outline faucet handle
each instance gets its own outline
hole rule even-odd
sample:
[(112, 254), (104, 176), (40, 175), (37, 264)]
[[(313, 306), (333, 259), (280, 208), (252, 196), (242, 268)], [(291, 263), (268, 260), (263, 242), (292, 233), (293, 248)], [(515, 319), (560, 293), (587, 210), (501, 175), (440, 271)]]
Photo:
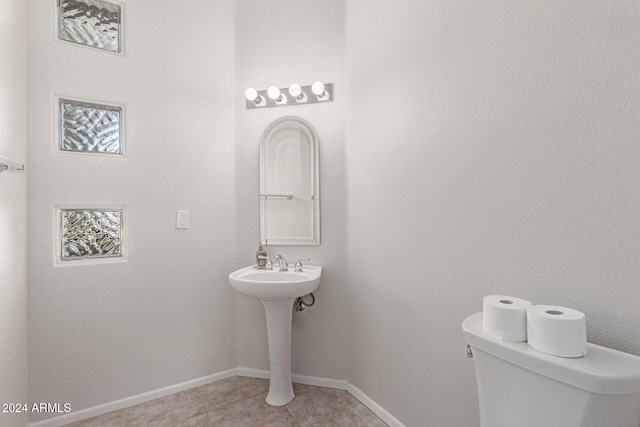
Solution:
[(302, 266), (302, 261), (308, 261), (311, 259), (308, 257), (304, 258), (299, 258), (295, 264), (295, 267), (294, 271), (296, 272), (300, 272), (304, 271), (302, 270), (303, 264)]
[(265, 265), (265, 269), (271, 271), (269, 270), (273, 270), (273, 265), (270, 257), (267, 256), (267, 261)]

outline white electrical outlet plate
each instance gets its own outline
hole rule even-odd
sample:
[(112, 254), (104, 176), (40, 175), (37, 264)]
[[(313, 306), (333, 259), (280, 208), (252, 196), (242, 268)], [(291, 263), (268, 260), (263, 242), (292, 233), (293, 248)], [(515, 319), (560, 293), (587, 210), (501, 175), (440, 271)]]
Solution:
[(179, 229), (188, 229), (189, 227), (189, 211), (177, 211), (176, 218), (176, 228)]

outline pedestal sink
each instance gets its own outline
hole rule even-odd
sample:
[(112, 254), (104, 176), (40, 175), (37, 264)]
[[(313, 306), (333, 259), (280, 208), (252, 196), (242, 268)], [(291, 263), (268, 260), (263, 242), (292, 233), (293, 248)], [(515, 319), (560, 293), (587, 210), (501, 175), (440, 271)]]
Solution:
[(307, 295), (316, 290), (320, 282), (322, 267), (305, 265), (302, 272), (270, 270), (261, 270), (253, 266), (238, 270), (228, 275), (231, 286), (239, 293), (259, 299), (265, 308), (268, 336), (270, 367), (270, 386), (266, 401), (269, 405), (282, 406), (291, 401), (294, 397), (291, 379), (291, 322), (292, 308), (296, 298)]

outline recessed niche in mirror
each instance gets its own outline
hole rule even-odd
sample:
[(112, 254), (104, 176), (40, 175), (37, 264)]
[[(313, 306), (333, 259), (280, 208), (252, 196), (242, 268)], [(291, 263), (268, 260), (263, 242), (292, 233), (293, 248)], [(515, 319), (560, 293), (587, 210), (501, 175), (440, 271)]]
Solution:
[(317, 133), (309, 123), (299, 117), (287, 116), (276, 120), (267, 127), (262, 136), (260, 143), (260, 240), (269, 245), (320, 245), (319, 172), (319, 141)]

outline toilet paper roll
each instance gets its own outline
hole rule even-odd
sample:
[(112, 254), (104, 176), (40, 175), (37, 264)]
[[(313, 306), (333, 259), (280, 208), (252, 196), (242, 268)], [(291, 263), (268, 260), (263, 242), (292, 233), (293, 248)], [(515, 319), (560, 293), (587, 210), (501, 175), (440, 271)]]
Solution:
[(587, 354), (586, 320), (584, 313), (565, 307), (546, 305), (533, 305), (527, 311), (527, 322), (528, 344), (536, 350), (556, 356), (567, 357), (581, 357)]
[(513, 297), (501, 295), (492, 295), (483, 297), (483, 330), (488, 334), (500, 340), (515, 342), (522, 342), (527, 341), (527, 308), (533, 305), (528, 301)]

